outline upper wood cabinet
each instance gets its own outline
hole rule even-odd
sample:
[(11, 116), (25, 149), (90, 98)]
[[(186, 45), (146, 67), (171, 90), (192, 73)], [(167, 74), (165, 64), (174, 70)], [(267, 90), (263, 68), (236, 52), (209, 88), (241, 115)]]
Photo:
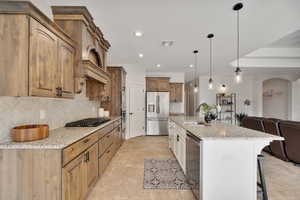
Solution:
[[(89, 12), (86, 7), (78, 6), (53, 6), (52, 10), (55, 22), (68, 34), (78, 43), (77, 49), (75, 57), (75, 90), (77, 93), (81, 92), (85, 78), (92, 79), (104, 85), (108, 84), (110, 79), (109, 75), (106, 71), (107, 52), (110, 46), (109, 42), (105, 40), (101, 31), (94, 23), (93, 18)], [(98, 96), (97, 94), (93, 94), (93, 96), (88, 96), (92, 99), (95, 99), (94, 96)], [(94, 84), (92, 81), (90, 84)], [(98, 87), (97, 83), (95, 87)], [(95, 92), (89, 92), (90, 94)]]
[(182, 102), (183, 100), (183, 83), (170, 83), (170, 102)]
[(60, 40), (58, 44), (58, 69), (57, 74), (62, 74), (57, 78), (58, 82), (57, 84), (62, 90), (62, 96), (65, 97), (72, 97), (74, 92), (74, 60), (75, 52), (73, 48), (65, 42), (61, 40)]
[(55, 96), (55, 86), (59, 86), (57, 84), (53, 84), (56, 75), (56, 70), (58, 66), (57, 60), (58, 52), (57, 50), (58, 38), (50, 31), (34, 19), (30, 18), (30, 44), (29, 53), (30, 51), (29, 66), (30, 77), (29, 81), (30, 91), (30, 96), (44, 96), (48, 97)]
[(170, 88), (169, 82), (169, 78), (167, 77), (146, 77), (146, 88), (147, 92), (169, 92)]
[(114, 66), (116, 67), (107, 67), (107, 71), (109, 72), (111, 79), (111, 87), (110, 87), (108, 92), (111, 97), (110, 101), (104, 102), (101, 106), (107, 110), (110, 111), (111, 116), (121, 116), (122, 112), (122, 110), (125, 111), (126, 109), (126, 97), (125, 99), (126, 88), (125, 84), (126, 80), (126, 72), (124, 68), (119, 66), (120, 67)]
[(74, 94), (74, 68), (75, 43), (53, 22), (29, 2), (0, 2), (0, 28), (1, 32), (0, 43), (0, 69), (1, 73), (0, 84), (0, 96), (28, 96), (51, 97), (62, 98), (60, 97), (72, 98)]

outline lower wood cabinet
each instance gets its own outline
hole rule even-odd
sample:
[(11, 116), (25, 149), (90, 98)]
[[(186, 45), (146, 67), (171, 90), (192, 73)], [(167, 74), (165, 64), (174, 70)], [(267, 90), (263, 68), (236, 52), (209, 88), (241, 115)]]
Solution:
[(63, 168), (62, 177), (62, 193), (63, 191), (62, 198), (64, 200), (79, 200), (84, 199), (87, 191), (86, 182), (86, 172), (85, 155), (83, 154), (78, 157), (72, 161), (65, 167)]
[(86, 173), (87, 177), (87, 190), (89, 191), (92, 189), (98, 178), (99, 173), (98, 170), (98, 143), (96, 143), (91, 147), (89, 148), (85, 154), (85, 161), (87, 169)]
[(7, 184), (0, 184), (0, 199), (19, 200), (84, 200), (92, 189), (97, 181), (102, 175), (113, 157), (118, 150), (122, 143), (121, 136), (121, 121), (118, 120), (111, 123), (99, 130), (62, 149), (8, 149), (0, 150), (0, 176), (2, 181), (7, 181)]

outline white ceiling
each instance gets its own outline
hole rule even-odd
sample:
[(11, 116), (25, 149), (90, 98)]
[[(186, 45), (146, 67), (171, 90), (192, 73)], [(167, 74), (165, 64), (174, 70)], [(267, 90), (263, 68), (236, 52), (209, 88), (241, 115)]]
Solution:
[[(223, 73), (229, 70), (233, 70), (230, 64), (235, 59), (236, 51), (236, 13), (232, 10), (232, 6), (238, 1), (232, 0), (150, 0), (80, 0), (50, 0), (51, 5), (79, 5), (86, 6), (93, 16), (96, 22), (112, 45), (110, 52), (110, 64), (139, 64), (145, 66), (148, 71), (179, 72), (186, 72), (192, 69), (187, 67), (194, 62), (192, 51), (199, 48), (199, 68), (200, 74), (205, 74), (208, 72), (209, 42), (205, 35), (211, 32), (215, 34), (214, 47), (214, 69), (215, 73)], [(244, 7), (240, 14), (241, 28), (241, 55), (245, 55), (259, 48), (267, 46), (282, 37), (295, 31), (300, 29), (300, 0), (243, 0)], [(162, 40), (175, 40), (173, 47), (169, 48), (162, 47), (160, 44)], [(133, 31), (139, 30), (144, 33), (144, 37), (138, 38), (133, 36)], [(140, 59), (137, 55), (143, 52), (144, 58)], [(160, 68), (155, 67), (157, 63), (161, 64)]]

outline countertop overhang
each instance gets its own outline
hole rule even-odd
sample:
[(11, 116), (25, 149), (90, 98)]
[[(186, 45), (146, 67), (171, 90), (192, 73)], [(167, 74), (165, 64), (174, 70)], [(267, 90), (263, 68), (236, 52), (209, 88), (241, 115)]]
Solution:
[(96, 127), (65, 127), (54, 129), (49, 131), (49, 137), (45, 139), (36, 141), (28, 142), (15, 142), (11, 141), (2, 143), (0, 143), (0, 150), (7, 149), (62, 149), (87, 136), (99, 130), (121, 118), (120, 116), (116, 117), (111, 117), (111, 120)]
[(217, 122), (212, 122), (211, 126), (197, 125), (191, 125), (184, 122), (191, 122), (200, 121), (199, 117), (185, 116), (170, 116), (170, 120), (174, 122), (181, 127), (194, 135), (202, 140), (265, 140), (269, 141), (278, 140), (284, 140), (284, 138), (277, 136), (258, 131), (245, 128), (234, 125), (224, 123), (216, 121)]

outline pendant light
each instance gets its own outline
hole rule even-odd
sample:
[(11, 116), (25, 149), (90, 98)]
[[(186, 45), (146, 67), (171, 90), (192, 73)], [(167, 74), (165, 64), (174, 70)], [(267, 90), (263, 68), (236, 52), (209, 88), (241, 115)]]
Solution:
[(240, 83), (242, 79), (242, 72), (240, 68), (240, 64), (239, 61), (240, 57), (239, 54), (240, 38), (239, 21), (239, 11), (243, 8), (243, 4), (242, 3), (238, 3), (233, 6), (233, 10), (237, 12), (237, 66), (235, 72), (235, 78), (237, 83)]
[(194, 50), (193, 52), (195, 57), (195, 62), (194, 69), (195, 67), (194, 76), (194, 93), (197, 93), (198, 91), (197, 75), (197, 69), (198, 67), (197, 62), (198, 50)]
[(210, 76), (208, 86), (210, 90), (213, 89), (213, 85), (212, 72), (212, 39), (214, 38), (214, 34), (210, 33), (212, 34), (208, 34), (207, 37), (210, 41)]

